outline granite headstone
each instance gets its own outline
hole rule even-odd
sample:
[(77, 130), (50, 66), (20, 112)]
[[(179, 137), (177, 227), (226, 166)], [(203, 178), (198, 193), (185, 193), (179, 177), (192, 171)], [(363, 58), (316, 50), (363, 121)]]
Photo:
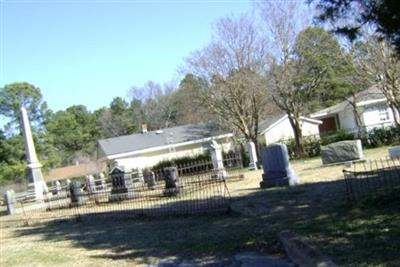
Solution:
[(122, 200), (132, 198), (134, 197), (133, 185), (132, 178), (130, 174), (125, 172), (123, 168), (117, 166), (113, 168), (109, 174), (109, 176), (111, 179), (112, 183), (112, 187), (110, 199), (111, 201), (118, 200)]
[(321, 160), (324, 165), (328, 164), (341, 163), (349, 161), (362, 160), (363, 158), (363, 152), (362, 147), (361, 140), (352, 140), (348, 141), (342, 141), (334, 143), (321, 147)]
[(290, 166), (288, 153), (286, 145), (282, 144), (272, 144), (262, 149), (262, 163), (264, 174), (263, 172), (262, 179), (263, 179), (260, 183), (260, 187), (264, 188), (267, 187), (279, 186), (290, 185), (294, 185), (299, 183), (299, 179), (294, 172)]

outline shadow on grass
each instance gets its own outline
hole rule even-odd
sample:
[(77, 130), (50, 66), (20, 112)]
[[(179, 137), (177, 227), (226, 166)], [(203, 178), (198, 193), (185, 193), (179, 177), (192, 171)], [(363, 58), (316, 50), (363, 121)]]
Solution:
[(67, 240), (72, 241), (73, 246), (90, 250), (106, 250), (105, 254), (93, 256), (108, 259), (122, 259), (127, 260), (154, 257), (175, 257), (179, 259), (202, 258), (206, 257), (223, 258), (243, 250), (258, 250), (272, 254), (281, 254), (276, 237), (277, 232), (287, 229), (295, 231), (326, 254), (332, 257), (338, 264), (360, 266), (366, 265), (400, 266), (400, 258), (398, 251), (400, 244), (400, 200), (397, 196), (388, 200), (374, 200), (369, 203), (351, 207), (345, 203), (344, 183), (340, 181), (301, 185), (290, 188), (276, 188), (253, 191), (246, 195), (232, 198), (232, 212), (228, 214), (179, 217), (131, 218), (111, 215), (106, 217), (88, 216), (77, 219), (57, 220), (29, 228), (19, 228), (15, 230), (15, 236), (36, 235), (46, 241), (54, 241)]

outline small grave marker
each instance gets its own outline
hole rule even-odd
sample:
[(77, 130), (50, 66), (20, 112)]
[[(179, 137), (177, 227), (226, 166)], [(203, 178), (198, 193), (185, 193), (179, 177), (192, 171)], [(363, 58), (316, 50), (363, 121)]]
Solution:
[(15, 209), (16, 200), (15, 196), (15, 192), (12, 190), (7, 190), (5, 194), (5, 199), (7, 207), (7, 211), (9, 215), (15, 214), (16, 210)]

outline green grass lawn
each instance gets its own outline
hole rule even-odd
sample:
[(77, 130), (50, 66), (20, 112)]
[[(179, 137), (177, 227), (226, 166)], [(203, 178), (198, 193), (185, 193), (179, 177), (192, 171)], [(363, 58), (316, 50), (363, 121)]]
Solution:
[[(254, 250), (270, 254), (283, 254), (276, 234), (283, 230), (292, 230), (329, 256), (341, 266), (400, 266), (400, 193), (385, 198), (369, 199), (352, 207), (345, 202), (344, 185), (337, 166), (320, 168), (318, 159), (293, 162), (293, 166), (303, 180), (303, 184), (290, 188), (275, 188), (264, 190), (259, 189), (261, 171), (248, 172), (245, 179), (228, 182), (228, 187), (231, 191), (233, 211), (229, 214), (208, 216), (148, 219), (90, 218), (79, 221), (75, 219), (63, 221), (53, 221), (26, 227), (6, 227), (2, 224), (0, 254), (0, 266), (126, 266), (150, 263), (160, 258), (197, 259), (227, 258), (241, 251)], [(366, 155), (384, 155), (384, 149), (367, 151)]]

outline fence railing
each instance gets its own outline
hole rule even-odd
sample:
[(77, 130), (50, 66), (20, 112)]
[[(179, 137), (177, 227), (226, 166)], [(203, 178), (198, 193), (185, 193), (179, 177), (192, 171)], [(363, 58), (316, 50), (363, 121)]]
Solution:
[(53, 188), (45, 193), (43, 201), (26, 201), (15, 194), (13, 200), (7, 202), (9, 213), (26, 219), (49, 219), (88, 215), (106, 215), (110, 216), (123, 215), (143, 216), (180, 215), (203, 213), (225, 212), (230, 209), (230, 196), (224, 179), (217, 175), (216, 171), (212, 170), (204, 173), (188, 176), (182, 176), (164, 177), (158, 180), (154, 179), (150, 180), (146, 177), (138, 179), (138, 172), (126, 173), (115, 173), (103, 178), (103, 180), (97, 179), (92, 184), (82, 183), (76, 180), (57, 188)]
[(387, 159), (369, 161), (367, 162), (353, 164), (349, 169), (343, 170), (346, 187), (346, 193), (349, 201), (357, 201), (366, 197), (389, 194), (396, 191), (400, 190), (400, 159), (391, 159), (387, 158)]
[[(198, 160), (185, 163), (179, 163), (174, 165), (177, 169), (179, 176), (188, 176), (200, 174), (210, 172), (214, 170), (213, 162), (209, 159), (210, 160)], [(243, 168), (243, 163), (242, 158), (240, 152), (229, 153), (224, 155), (223, 160), (223, 165), (227, 172), (234, 174), (235, 170), (239, 170)], [(160, 169), (153, 170), (155, 174), (157, 180), (162, 179), (163, 172), (163, 168), (158, 168)], [(237, 173), (231, 176), (236, 177), (241, 175)]]

